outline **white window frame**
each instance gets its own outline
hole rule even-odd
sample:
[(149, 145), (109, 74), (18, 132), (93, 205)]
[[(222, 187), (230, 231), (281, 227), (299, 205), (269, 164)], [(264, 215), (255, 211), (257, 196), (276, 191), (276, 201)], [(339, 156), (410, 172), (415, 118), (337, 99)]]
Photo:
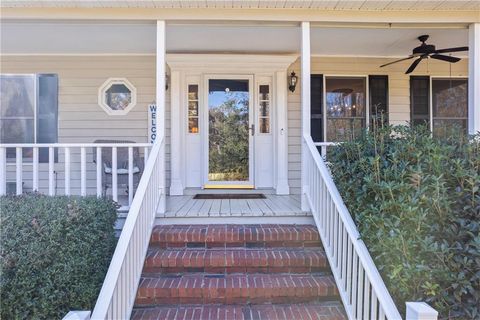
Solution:
[[(433, 110), (433, 80), (445, 80), (447, 81), (451, 79), (458, 80), (466, 80), (467, 82), (467, 89), (468, 87), (469, 78), (466, 76), (429, 76), (429, 128), (431, 133), (433, 134), (434, 125)], [(468, 99), (469, 97), (468, 92), (468, 88), (467, 91), (467, 131), (468, 129)]]
[[(137, 91), (133, 84), (129, 82), (126, 78), (108, 78), (100, 87), (98, 91), (98, 104), (107, 114), (115, 116), (119, 116), (126, 115), (136, 106), (137, 100)], [(117, 84), (125, 85), (130, 91), (131, 93), (131, 101), (125, 109), (121, 110), (114, 110), (106, 103), (105, 98), (105, 93), (111, 86)]]
[[(255, 135), (272, 135), (273, 129), (273, 125), (272, 121), (273, 115), (273, 106), (274, 104), (272, 90), (272, 84), (271, 77), (267, 77), (257, 76), (258, 79), (255, 84), (255, 105), (256, 107), (254, 111), (255, 119)], [(264, 85), (268, 86), (269, 90), (269, 100), (260, 100), (260, 86), (264, 86)], [(269, 132), (265, 133), (260, 132), (260, 118), (267, 118), (269, 121), (268, 128)], [(269, 102), (268, 103), (268, 116), (262, 117), (260, 111), (260, 103), (265, 101)]]
[(365, 117), (366, 125), (365, 129), (369, 130), (370, 124), (370, 102), (369, 79), (369, 75), (359, 74), (360, 75), (348, 74), (323, 74), (323, 98), (322, 115), (323, 133), (324, 143), (330, 143), (330, 141), (327, 141), (327, 117), (326, 94), (326, 83), (327, 77), (342, 78), (365, 78), (365, 98), (366, 96), (365, 103), (366, 112)]

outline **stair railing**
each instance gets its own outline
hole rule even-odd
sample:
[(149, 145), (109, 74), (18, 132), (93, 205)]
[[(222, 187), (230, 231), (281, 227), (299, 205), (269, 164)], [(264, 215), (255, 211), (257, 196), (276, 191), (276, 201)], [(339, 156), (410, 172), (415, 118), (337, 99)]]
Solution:
[(160, 141), (156, 141), (152, 149), (129, 211), (98, 298), (92, 314), (91, 319), (129, 319), (132, 311), (145, 258), (157, 210), (165, 211), (165, 142), (163, 137)]
[(305, 195), (316, 223), (334, 277), (346, 312), (349, 319), (382, 319), (397, 320), (402, 318), (376, 267), (359, 233), (353, 220), (340, 195), (325, 163), (310, 136), (303, 136), (303, 142), (306, 146), (305, 164), (307, 181), (306, 182)]

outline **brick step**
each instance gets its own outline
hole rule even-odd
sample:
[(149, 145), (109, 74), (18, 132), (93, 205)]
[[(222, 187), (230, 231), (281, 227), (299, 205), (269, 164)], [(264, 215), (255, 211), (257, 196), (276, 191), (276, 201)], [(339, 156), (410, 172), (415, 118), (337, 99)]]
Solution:
[(137, 320), (151, 320), (155, 319), (170, 320), (175, 320), (179, 319), (188, 320), (215, 320), (219, 319), (246, 320), (308, 320), (317, 319), (340, 320), (347, 319), (342, 305), (337, 302), (316, 302), (318, 303), (295, 304), (282, 304), (278, 305), (274, 304), (258, 305), (194, 305), (168, 306), (149, 308), (135, 308), (132, 314), (132, 319)]
[(143, 271), (144, 274), (151, 273), (175, 273), (196, 272), (219, 273), (277, 273), (281, 272), (300, 273), (306, 273), (323, 271), (328, 270), (328, 263), (324, 252), (322, 248), (257, 248), (253, 249), (247, 248), (214, 248), (210, 249), (202, 248), (177, 248), (173, 249), (152, 249), (148, 251)]
[(173, 225), (157, 226), (153, 229), (151, 239), (151, 245), (163, 248), (182, 247), (273, 247), (321, 247), (319, 235), (316, 229), (313, 225), (284, 225), (271, 224), (267, 225)]
[(233, 274), (221, 275), (190, 274), (178, 276), (141, 277), (136, 299), (136, 306), (157, 305), (188, 304), (248, 304), (277, 303), (296, 303), (337, 299), (338, 293), (332, 276), (320, 274)]

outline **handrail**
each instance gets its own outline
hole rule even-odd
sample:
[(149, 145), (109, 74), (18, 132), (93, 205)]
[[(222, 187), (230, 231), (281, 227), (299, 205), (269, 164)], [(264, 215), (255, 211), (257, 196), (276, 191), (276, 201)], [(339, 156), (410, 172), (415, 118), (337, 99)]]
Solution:
[(154, 144), (144, 172), (135, 195), (114, 253), (91, 318), (96, 319), (129, 319), (131, 314), (150, 238), (158, 206), (164, 207), (165, 201), (165, 172), (164, 168), (165, 162), (165, 148), (164, 137)]
[(306, 161), (307, 178), (305, 195), (316, 223), (344, 306), (349, 319), (380, 319), (399, 320), (401, 316), (372, 259), (365, 245), (347, 208), (344, 203), (324, 161), (318, 152), (315, 144), (310, 136), (303, 136), (303, 142), (307, 146)]

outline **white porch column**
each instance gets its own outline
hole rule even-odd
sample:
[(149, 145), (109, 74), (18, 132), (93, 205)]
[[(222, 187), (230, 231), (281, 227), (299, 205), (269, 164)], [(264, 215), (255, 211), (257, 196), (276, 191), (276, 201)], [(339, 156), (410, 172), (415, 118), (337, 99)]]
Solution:
[(180, 92), (180, 71), (171, 71), (170, 80), (170, 107), (171, 113), (170, 126), (171, 130), (170, 151), (170, 162), (171, 176), (170, 195), (183, 195), (184, 188), (183, 188), (181, 172), (182, 155), (181, 151), (182, 147), (181, 125), (182, 121), (181, 113)]
[(310, 61), (311, 57), (310, 46), (310, 22), (302, 22), (301, 27), (301, 35), (302, 33), (301, 42), (301, 99), (302, 121), (302, 135), (301, 139), (302, 143), (302, 168), (301, 185), (302, 189), (301, 206), (303, 211), (309, 211), (309, 206), (307, 202), (306, 195), (308, 186), (306, 184), (308, 177), (306, 177), (306, 164), (305, 160), (307, 152), (308, 152), (306, 144), (305, 145), (303, 136), (310, 136), (311, 133), (310, 128), (310, 92), (311, 88), (310, 83), (311, 78), (310, 75)]
[(276, 157), (277, 161), (276, 166), (277, 170), (276, 175), (277, 180), (276, 183), (276, 193), (279, 195), (288, 195), (290, 192), (288, 181), (288, 127), (287, 98), (287, 94), (286, 90), (287, 86), (287, 71), (276, 72), (276, 91), (276, 102), (277, 124), (276, 128), (277, 132), (276, 137), (277, 135)]
[[(156, 103), (157, 107), (156, 114), (156, 143), (158, 143), (165, 138), (165, 68), (166, 70), (165, 61), (166, 44), (165, 40), (166, 32), (165, 21), (161, 20), (157, 20), (156, 47)], [(163, 162), (160, 166), (161, 176), (161, 183), (159, 187), (162, 195), (156, 212), (164, 213), (166, 210), (166, 204), (165, 189), (166, 185), (165, 178), (165, 149), (164, 147), (159, 156)]]
[(469, 94), (468, 105), (468, 116), (469, 120), (468, 126), (470, 134), (474, 134), (480, 131), (480, 23), (474, 23), (469, 26), (469, 51), (468, 90)]
[(156, 45), (156, 102), (157, 106), (156, 119), (156, 141), (160, 141), (161, 139), (165, 137), (165, 68), (165, 46), (166, 48), (165, 39), (165, 21), (159, 20), (157, 22)]

